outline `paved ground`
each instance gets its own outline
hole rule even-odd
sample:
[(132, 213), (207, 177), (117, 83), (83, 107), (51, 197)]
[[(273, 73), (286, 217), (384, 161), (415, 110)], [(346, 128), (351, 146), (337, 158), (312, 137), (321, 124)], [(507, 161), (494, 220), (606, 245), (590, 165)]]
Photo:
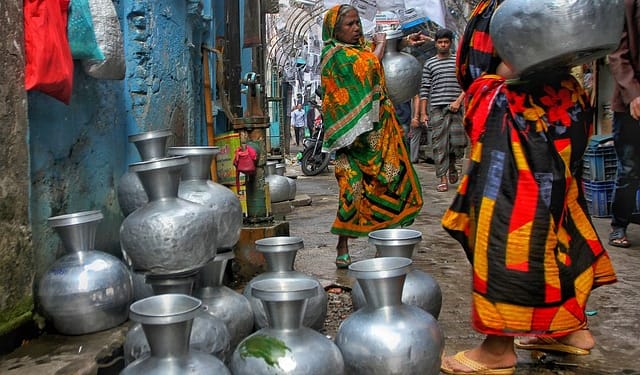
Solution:
[[(603, 287), (594, 291), (587, 307), (593, 315), (590, 319), (590, 327), (597, 341), (596, 347), (589, 356), (555, 356), (518, 350), (519, 357), (517, 374), (640, 374), (640, 313), (637, 306), (640, 300), (640, 226), (632, 225), (628, 234), (634, 246), (628, 249), (610, 248), (610, 255), (613, 260), (619, 279), (617, 284)], [(422, 163), (415, 166), (420, 177), (425, 201), (424, 209), (412, 227), (423, 233), (423, 239), (414, 255), (414, 266), (432, 275), (439, 283), (443, 292), (443, 305), (439, 320), (446, 337), (446, 353), (451, 354), (478, 344), (482, 337), (470, 329), (470, 268), (461, 248), (441, 227), (440, 218), (456, 192), (454, 188), (445, 193), (435, 192), (436, 183), (433, 165)], [(299, 176), (297, 182), (297, 194), (308, 194), (312, 200), (311, 207), (297, 208), (286, 218), (290, 223), (291, 236), (301, 236), (305, 242), (305, 248), (298, 253), (295, 268), (300, 271), (315, 275), (326, 285), (334, 284), (349, 287), (353, 282), (344, 270), (336, 270), (334, 265), (336, 238), (329, 230), (337, 205), (337, 188), (332, 170), (315, 177)], [(373, 257), (375, 250), (365, 239), (357, 239), (350, 245), (352, 256), (355, 261)], [(606, 238), (609, 228), (609, 218), (593, 218), (601, 238)], [(286, 173), (297, 174), (297, 166), (289, 165)], [(333, 334), (331, 327), (326, 327), (328, 336)]]
[[(593, 293), (588, 308), (594, 315), (590, 319), (590, 327), (598, 342), (590, 356), (538, 356), (526, 351), (518, 351), (519, 360), (517, 374), (593, 375), (598, 374), (640, 375), (640, 314), (638, 307), (640, 300), (640, 227), (633, 225), (628, 234), (634, 246), (628, 249), (611, 248), (610, 253), (619, 277), (617, 284), (600, 288)], [(423, 232), (423, 239), (414, 254), (414, 266), (432, 275), (438, 282), (443, 292), (443, 305), (439, 320), (446, 338), (446, 350), (449, 354), (477, 345), (482, 337), (470, 329), (470, 267), (459, 245), (444, 232), (440, 224), (440, 218), (454, 195), (454, 188), (445, 193), (437, 193), (434, 169), (431, 164), (420, 163), (415, 166), (421, 180), (425, 202), (424, 208), (412, 228)], [(87, 336), (67, 336), (45, 335), (10, 354), (0, 358), (0, 374), (34, 375), (49, 374), (92, 374), (105, 375), (118, 373), (121, 360), (119, 349), (122, 344), (127, 328), (126, 324), (111, 330)], [(290, 226), (290, 235), (303, 237), (306, 247), (297, 253), (295, 269), (318, 277), (325, 286), (338, 286), (330, 289), (348, 291), (353, 282), (344, 270), (336, 270), (334, 265), (336, 238), (329, 230), (337, 205), (337, 188), (332, 170), (313, 177), (302, 176), (296, 163), (288, 162), (286, 174), (297, 175), (297, 191), (299, 195), (308, 195), (312, 201), (311, 206), (296, 207), (286, 218)], [(334, 294), (330, 300), (330, 315), (335, 318), (325, 326), (326, 334), (333, 338), (341, 320), (349, 314), (348, 293)], [(364, 238), (353, 240), (350, 246), (355, 261), (373, 257), (375, 250)], [(609, 228), (609, 219), (593, 218), (601, 238), (605, 238)]]

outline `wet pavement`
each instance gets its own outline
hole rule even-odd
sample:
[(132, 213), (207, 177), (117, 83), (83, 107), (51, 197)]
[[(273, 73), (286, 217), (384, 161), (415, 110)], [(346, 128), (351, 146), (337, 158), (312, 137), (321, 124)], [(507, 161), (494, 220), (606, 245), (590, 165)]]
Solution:
[[(597, 289), (592, 293), (587, 309), (590, 315), (589, 326), (596, 340), (596, 346), (588, 356), (554, 355), (517, 349), (518, 359), (517, 374), (623, 374), (627, 375), (640, 374), (640, 312), (637, 307), (640, 302), (640, 226), (632, 225), (628, 231), (629, 240), (635, 245), (627, 249), (610, 247), (606, 244), (618, 275), (618, 283)], [(415, 167), (421, 181), (425, 203), (423, 210), (411, 228), (422, 232), (423, 239), (414, 252), (414, 267), (428, 273), (438, 281), (443, 293), (443, 306), (438, 320), (446, 338), (446, 353), (451, 354), (470, 348), (481, 342), (483, 336), (470, 329), (470, 295), (471, 275), (470, 266), (459, 244), (442, 229), (440, 219), (455, 194), (455, 186), (443, 193), (436, 191), (435, 168), (429, 163), (419, 163)], [(290, 225), (290, 235), (303, 237), (305, 247), (297, 253), (295, 269), (318, 277), (325, 286), (335, 285), (350, 288), (354, 280), (347, 275), (347, 270), (337, 270), (334, 264), (337, 237), (329, 232), (336, 211), (338, 189), (330, 166), (330, 171), (311, 177), (301, 175), (297, 176), (297, 193), (309, 195), (312, 202), (310, 206), (296, 208), (286, 218)], [(366, 237), (350, 241), (350, 251), (354, 261), (372, 258), (376, 249), (367, 242)], [(601, 238), (605, 240), (609, 229), (609, 218), (592, 218)], [(287, 174), (299, 174), (299, 167), (287, 164)], [(327, 327), (327, 335), (332, 336), (331, 327)]]

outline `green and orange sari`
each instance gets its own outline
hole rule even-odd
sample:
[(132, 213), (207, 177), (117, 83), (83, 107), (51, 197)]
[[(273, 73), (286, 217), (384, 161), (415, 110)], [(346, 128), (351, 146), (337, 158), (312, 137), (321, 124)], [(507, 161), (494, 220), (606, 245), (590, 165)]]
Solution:
[(335, 174), (340, 190), (338, 211), (330, 232), (335, 234), (354, 237), (367, 236), (370, 231), (379, 229), (410, 225), (420, 211), (423, 203), (420, 184), (403, 141), (403, 131), (397, 119), (393, 105), (387, 96), (382, 65), (363, 39), (359, 45), (344, 44), (334, 38), (334, 31), (340, 6), (335, 6), (328, 11), (324, 18), (321, 84), (324, 93), (322, 101), (323, 121), (325, 127), (324, 150), (336, 152)]
[(500, 1), (485, 0), (478, 5), (460, 46), (458, 76), (466, 94), (465, 127), (471, 141), (471, 160), (458, 188), (456, 197), (442, 219), (443, 227), (461, 244), (472, 265), (473, 297), (472, 325), (481, 333), (495, 335), (540, 335), (558, 337), (585, 327), (587, 323), (585, 309), (590, 292), (598, 286), (615, 282), (616, 277), (609, 258), (593, 226), (588, 212), (581, 181), (582, 157), (592, 130), (593, 113), (588, 98), (581, 85), (568, 73), (549, 74), (510, 81), (493, 74), (499, 62), (488, 36), (490, 14)]

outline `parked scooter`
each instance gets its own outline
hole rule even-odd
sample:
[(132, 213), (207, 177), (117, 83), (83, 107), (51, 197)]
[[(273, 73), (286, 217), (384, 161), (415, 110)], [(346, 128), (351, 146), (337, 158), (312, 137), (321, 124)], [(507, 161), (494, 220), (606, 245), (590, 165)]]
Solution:
[(314, 132), (312, 136), (303, 140), (303, 146), (304, 146), (301, 159), (301, 167), (302, 171), (305, 175), (312, 176), (317, 175), (326, 169), (330, 161), (330, 154), (326, 152), (322, 152), (322, 148), (324, 132), (324, 128), (320, 119), (320, 121), (314, 125)]

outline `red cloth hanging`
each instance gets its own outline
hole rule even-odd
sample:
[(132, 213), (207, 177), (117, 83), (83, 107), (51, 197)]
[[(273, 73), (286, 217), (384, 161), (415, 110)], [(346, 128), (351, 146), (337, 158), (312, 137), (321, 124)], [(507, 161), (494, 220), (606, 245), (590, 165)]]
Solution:
[(67, 104), (70, 102), (73, 82), (73, 61), (67, 35), (67, 23), (69, 0), (24, 0), (24, 25), (26, 66), (25, 67), (25, 89), (41, 91)]
[(241, 173), (245, 174), (246, 179), (256, 173), (256, 163), (258, 155), (255, 149), (248, 145), (242, 145), (236, 149), (234, 157), (233, 164), (236, 169), (236, 182), (237, 192), (240, 193), (240, 189), (239, 174)]

